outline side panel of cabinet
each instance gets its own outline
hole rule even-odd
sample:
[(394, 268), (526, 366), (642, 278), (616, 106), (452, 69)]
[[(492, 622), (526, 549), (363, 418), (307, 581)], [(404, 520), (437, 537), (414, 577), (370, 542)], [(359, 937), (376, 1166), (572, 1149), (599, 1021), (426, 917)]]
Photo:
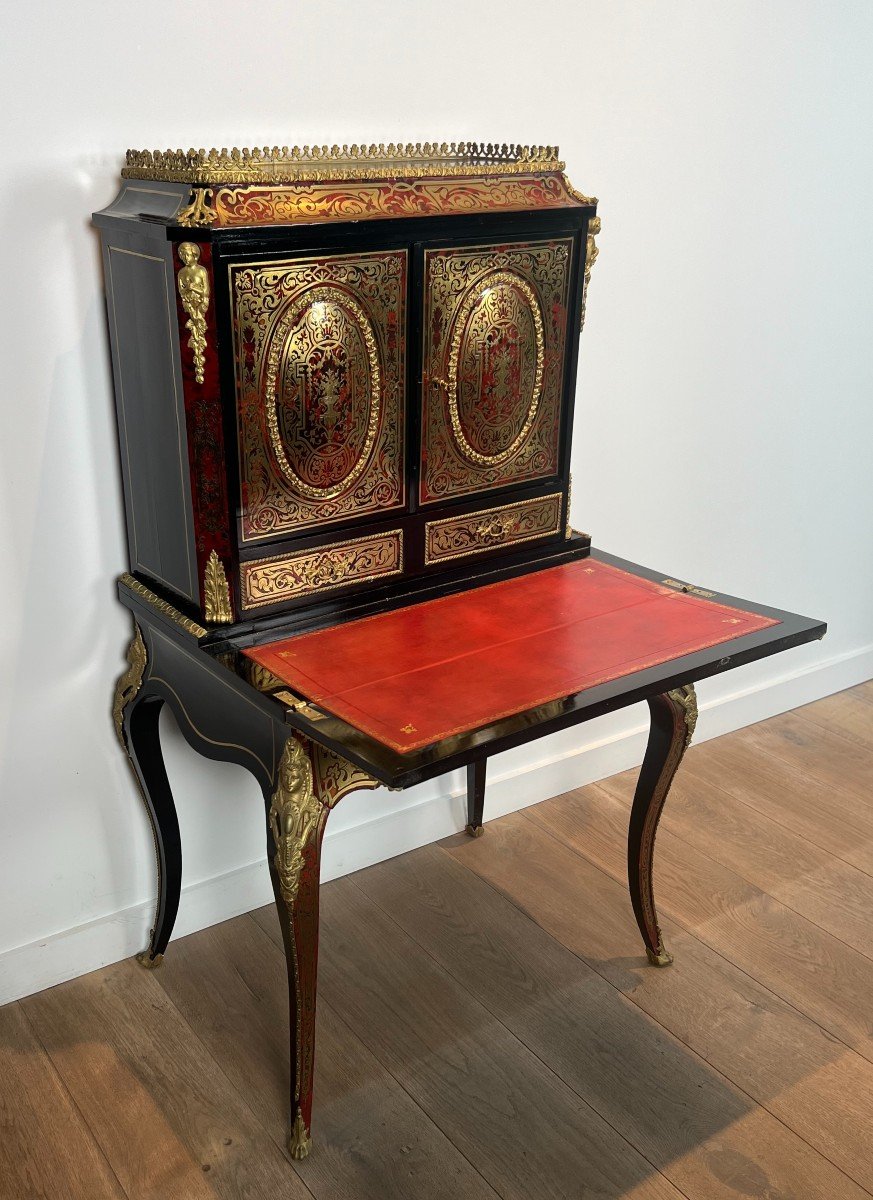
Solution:
[(182, 380), (180, 370), (174, 270), (171, 250), (166, 242), (113, 231), (103, 233), (104, 265), (131, 570), (197, 605), (199, 593)]
[(572, 237), (499, 244), (424, 249), (424, 285), (422, 331), (422, 413), (419, 503), (426, 506), (559, 474), (560, 428), (573, 241)]
[(405, 415), (407, 250), (379, 252), (294, 258), (232, 265), (230, 277), (239, 449), (241, 543), (276, 540), (368, 516), (374, 519), (405, 507)]

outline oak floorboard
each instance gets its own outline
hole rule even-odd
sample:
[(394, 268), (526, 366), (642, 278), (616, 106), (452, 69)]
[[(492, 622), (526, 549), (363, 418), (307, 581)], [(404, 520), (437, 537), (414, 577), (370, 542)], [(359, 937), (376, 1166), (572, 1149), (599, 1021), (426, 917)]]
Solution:
[[(667, 944), (675, 956), (674, 966), (662, 971), (647, 964), (624, 884), (538, 823), (535, 816), (542, 805), (489, 824), (484, 837), (474, 841), (461, 835), (441, 844), (444, 849), (507, 897), (543, 929), (578, 956), (660, 1024), (862, 1186), (873, 1194), (873, 1160), (869, 1152), (870, 1122), (873, 1111), (873, 1065), (720, 954), (668, 919), (661, 919)], [(587, 823), (592, 842), (596, 840), (594, 820)], [(766, 1152), (758, 1162), (766, 1171), (770, 1166)]]
[(837, 693), (795, 710), (798, 716), (851, 740), (873, 751), (873, 711), (871, 705), (873, 690), (865, 693), (863, 687), (850, 689)]
[[(455, 1200), (459, 1195), (475, 1200), (494, 1200), (496, 1194), (346, 1026), (322, 994), (318, 1000), (312, 1154), (293, 1166), (317, 1200)], [(284, 952), (260, 925), (246, 915), (174, 942), (158, 977), (163, 988), (275, 1142), (284, 1146), (288, 1119), (288, 1003)], [(276, 915), (272, 907), (260, 916), (265, 925)], [(323, 930), (323, 943), (331, 938), (330, 928)]]
[[(697, 770), (697, 761), (705, 761), (705, 756), (690, 757), (674, 780), (659, 827), (702, 853), (873, 960), (873, 877), (798, 836), (713, 783), (711, 772), (702, 777)], [(598, 786), (629, 810), (636, 782), (636, 772), (627, 772), (602, 781)]]
[(873, 794), (873, 751), (800, 715), (799, 711), (791, 711), (737, 731), (730, 735), (740, 747), (754, 746), (791, 765), (835, 791), (846, 791), (868, 802)]
[[(659, 914), (670, 917), (863, 1056), (873, 1061), (873, 962), (766, 893), (673, 835), (665, 824), (659, 829), (655, 857), (655, 891)], [(531, 810), (529, 819), (555, 834), (625, 886), (627, 807), (597, 784), (557, 799), (549, 800)]]
[[(739, 741), (731, 733), (691, 748), (677, 777), (677, 785), (688, 772), (703, 784), (728, 793), (743, 804), (869, 875), (873, 877), (873, 795), (864, 797), (840, 788), (834, 788), (794, 766), (791, 762)], [(668, 818), (674, 801), (671, 795), (664, 815)]]
[[(569, 1197), (620, 1198), (678, 1197), (682, 1194), (443, 970), (359, 889), (352, 876), (329, 883), (322, 891), (323, 935), (319, 963), (320, 985), (330, 1004), (462, 1153), (505, 1200), (565, 1200)], [(278, 926), (270, 912), (262, 910), (254, 916), (277, 938)]]
[(835, 1194), (866, 1200), (868, 1194), (797, 1135), (639, 1009), (583, 961), (540, 928), (516, 906), (446, 852), (427, 847), (356, 875), (357, 885), (525, 1045), (660, 1170), (690, 1200), (735, 1200), (738, 1174), (762, 1196), (802, 1196), (809, 1200), (831, 1200)]
[(266, 1135), (157, 983), (154, 975), (129, 959), (113, 966), (42, 992), (20, 1002), (54, 1065), (80, 1110), (86, 1113), (94, 1137), (131, 1200), (264, 1200), (275, 1195), (287, 1200), (310, 1200), (310, 1194), (291, 1169), (288, 1160)]
[(91, 1200), (124, 1200), (125, 1194), (55, 1070), (18, 1002), (0, 1007), (0, 1200), (75, 1200), (87, 1196)]

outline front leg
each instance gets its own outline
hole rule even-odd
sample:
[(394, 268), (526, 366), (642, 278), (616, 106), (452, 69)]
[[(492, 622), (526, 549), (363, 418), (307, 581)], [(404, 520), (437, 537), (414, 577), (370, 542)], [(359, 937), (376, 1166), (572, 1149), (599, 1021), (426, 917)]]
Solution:
[(292, 1158), (301, 1159), (309, 1154), (314, 1060), (319, 908), (320, 852), (327, 816), (340, 797), (355, 789), (377, 787), (379, 783), (335, 754), (293, 733), (285, 743), (278, 765), (278, 785), (270, 797), (267, 818), (270, 873), (283, 936), (288, 974), (290, 1019), (290, 1133), (287, 1145)]
[(162, 698), (147, 692), (147, 652), (139, 626), (135, 625), (134, 637), (128, 651), (128, 668), (117, 684), (113, 712), (117, 735), (128, 757), (144, 802), (153, 833), (157, 874), (157, 892), (156, 913), (148, 948), (136, 956), (138, 962), (149, 968), (159, 967), (172, 932), (179, 906), (182, 872), (181, 841), (177, 814), (165, 768), (160, 744), (159, 717), (164, 702)]
[(664, 947), (655, 907), (652, 881), (655, 834), (662, 810), (673, 779), (694, 731), (697, 719), (697, 702), (693, 685), (689, 684), (648, 700), (652, 721), (649, 739), (632, 805), (628, 843), (628, 875), (632, 905), (645, 945), (648, 959), (655, 966), (667, 966), (674, 960)]

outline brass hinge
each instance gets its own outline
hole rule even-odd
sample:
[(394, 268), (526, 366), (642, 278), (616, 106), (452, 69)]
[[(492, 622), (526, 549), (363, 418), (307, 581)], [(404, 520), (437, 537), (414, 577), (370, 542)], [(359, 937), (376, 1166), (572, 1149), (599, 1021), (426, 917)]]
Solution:
[(670, 578), (666, 578), (661, 581), (663, 585), (676, 589), (681, 592), (688, 594), (692, 594), (706, 598), (712, 598), (718, 594), (713, 591), (703, 589), (690, 584), (683, 583), (677, 580)]
[(287, 706), (289, 710), (314, 721), (325, 719), (326, 714), (311, 706), (305, 698), (297, 695), (289, 690), (285, 689), (271, 694)]

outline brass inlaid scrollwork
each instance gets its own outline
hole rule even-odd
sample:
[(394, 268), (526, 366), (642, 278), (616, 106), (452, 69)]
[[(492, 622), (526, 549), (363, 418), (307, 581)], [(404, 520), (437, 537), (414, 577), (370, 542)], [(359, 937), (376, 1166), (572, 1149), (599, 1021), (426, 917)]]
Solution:
[(385, 533), (348, 540), (309, 550), (245, 562), (240, 567), (242, 607), (246, 610), (317, 592), (348, 586), (402, 573), (403, 567), (402, 531), (392, 530)]
[(462, 516), (426, 523), (425, 560), (427, 565), (493, 549), (497, 546), (509, 546), (556, 534), (560, 531), (561, 493), (556, 493), (545, 497), (511, 504)]
[(239, 430), (242, 541), (251, 542), (315, 524), (322, 525), (404, 506), (404, 429), (406, 250), (330, 256), (234, 266), (230, 271)]
[[(447, 381), (433, 380), (446, 388), (452, 430), (460, 453), (473, 464), (493, 467), (504, 463), (515, 454), (528, 435), (536, 417), (542, 388), (544, 360), (544, 335), (539, 303), (533, 288), (518, 273), (497, 269), (476, 281), (456, 313), (449, 352)], [(469, 437), (471, 423), (476, 426), (477, 441), (488, 444), (489, 453), (476, 448)], [(462, 416), (460, 390), (465, 381), (470, 394)], [(514, 430), (511, 422), (523, 416), (518, 430)]]
[[(370, 319), (357, 300), (333, 287), (312, 287), (296, 299), (276, 329), (267, 363), (265, 390), (266, 417), (270, 443), (280, 469), (296, 493), (317, 501), (334, 498), (353, 487), (366, 468), (378, 431), (381, 412), (381, 372), (378, 348)], [(277, 398), (297, 416), (289, 446), (298, 468), (290, 462), (280, 430)], [(308, 465), (310, 474), (321, 473), (325, 480), (307, 481), (302, 473)], [(356, 411), (365, 405), (366, 413)]]
[(178, 288), (184, 310), (188, 316), (186, 327), (189, 331), (188, 343), (193, 355), (195, 381), (199, 384), (204, 383), (206, 340), (206, 313), (209, 305), (210, 289), (208, 272), (200, 263), (200, 247), (191, 242), (181, 242), (178, 248), (179, 256), (184, 265), (178, 272), (177, 280)]
[[(425, 254), (425, 315), (423, 323), (423, 373), (426, 383), (422, 400), (422, 468), (419, 499), (425, 504), (558, 472), (559, 413), (563, 375), (571, 247), (570, 238), (551, 241), (519, 242), (506, 246), (428, 250)], [(444, 381), (444, 391), (433, 385)]]

